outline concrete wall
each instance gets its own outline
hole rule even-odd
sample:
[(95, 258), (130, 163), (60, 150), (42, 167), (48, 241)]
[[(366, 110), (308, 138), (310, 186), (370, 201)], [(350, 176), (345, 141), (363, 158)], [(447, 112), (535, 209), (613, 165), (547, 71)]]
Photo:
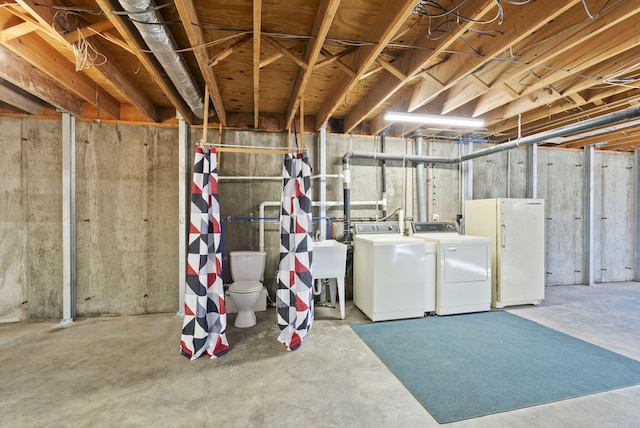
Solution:
[[(546, 253), (546, 285), (558, 285), (579, 284), (583, 282), (584, 215), (583, 190), (584, 170), (584, 153), (579, 150), (558, 150), (538, 148), (538, 198), (545, 200), (546, 218), (545, 231)], [(595, 152), (594, 213), (594, 269), (596, 282), (629, 281), (633, 279), (633, 255), (634, 159), (632, 155), (621, 153)], [(522, 148), (506, 152), (502, 152), (473, 160), (475, 199), (507, 197), (507, 182), (509, 182), (509, 197), (526, 197), (526, 149)], [(510, 164), (506, 161), (510, 155)]]
[(27, 277), (27, 224), (26, 189), (23, 189), (23, 179), (22, 120), (7, 118), (0, 118), (0, 147), (2, 154), (0, 158), (0, 287), (0, 322), (6, 322), (17, 321), (24, 318), (24, 313), (22, 302), (26, 293)]
[(62, 294), (61, 220), (62, 216), (61, 193), (61, 129), (59, 121), (26, 121), (8, 118), (0, 118), (0, 130), (1, 172), (0, 235), (2, 239), (0, 246), (0, 264), (2, 268), (0, 279), (0, 321), (14, 321), (27, 318), (58, 318)]
[[(500, 198), (522, 198), (526, 197), (526, 148), (520, 148), (508, 151), (496, 153), (495, 154), (473, 160), (473, 172), (474, 176), (473, 185), (473, 199)], [(478, 151), (487, 146), (481, 145), (476, 148)]]
[(594, 239), (596, 243), (594, 250), (594, 282), (608, 282), (629, 281), (633, 280), (634, 252), (633, 238), (634, 206), (634, 196), (638, 193), (634, 189), (634, 157), (615, 153), (603, 153), (595, 158), (595, 169)]
[[(81, 317), (109, 314), (164, 312), (177, 312), (178, 298), (178, 130), (174, 128), (85, 123), (76, 123), (77, 313)], [(0, 117), (0, 250), (0, 322), (28, 319), (56, 319), (62, 316), (62, 241), (61, 121), (21, 119)], [(547, 285), (573, 284), (582, 282), (583, 212), (583, 156), (582, 151), (538, 149), (538, 197), (546, 200), (546, 259)], [(625, 281), (633, 279), (633, 249), (634, 159), (631, 155), (596, 152), (594, 253), (596, 281)], [(221, 214), (223, 219), (225, 257), (232, 250), (259, 249), (259, 206), (264, 201), (280, 201), (282, 156), (273, 154), (221, 153), (219, 166)], [(518, 149), (473, 160), (474, 198), (524, 197), (526, 193), (526, 149)], [(430, 166), (427, 174), (432, 192), (427, 196), (431, 212), (444, 221), (451, 221), (461, 212), (459, 165), (438, 165)], [(417, 214), (413, 167), (389, 160), (386, 170), (388, 215), (401, 208), (409, 221)], [(380, 161), (352, 159), (351, 201), (376, 201), (383, 196)], [(379, 138), (329, 135), (327, 139), (327, 174), (342, 174), (342, 156), (349, 151), (381, 152)], [(221, 139), (225, 144), (241, 146), (284, 147), (295, 144), (288, 135), (226, 131)], [(268, 254), (264, 281), (273, 296), (278, 262), (279, 230), (278, 221), (265, 221), (265, 248)], [(461, 145), (424, 141), (427, 154), (450, 158), (460, 154)], [(382, 218), (382, 206), (352, 206), (352, 221)], [(339, 206), (327, 209), (335, 239), (343, 239), (343, 207)], [(386, 153), (414, 153), (413, 140), (386, 138)], [(341, 202), (344, 198), (341, 178), (327, 178), (327, 200)], [(304, 141), (309, 150), (314, 175), (319, 173), (318, 136), (306, 136)], [(191, 130), (189, 165), (195, 144), (202, 138), (199, 130)], [(264, 216), (277, 219), (279, 208), (267, 207)], [(318, 220), (314, 232), (327, 226), (326, 220)], [(243, 176), (273, 177), (269, 179), (242, 180)], [(215, 130), (208, 135), (208, 141), (219, 141)], [(311, 182), (317, 199), (319, 180)], [(227, 268), (224, 280), (231, 281)]]
[[(105, 314), (144, 313), (175, 311), (177, 307), (177, 178), (176, 149), (177, 129), (105, 125), (76, 123), (77, 315), (83, 317)], [(0, 321), (15, 321), (23, 319), (58, 319), (62, 317), (62, 238), (61, 121), (19, 119), (0, 117), (0, 191), (2, 195), (0, 206), (0, 264), (2, 271), (0, 278)]]
[(176, 129), (121, 125), (100, 126), (90, 123), (77, 123), (76, 130), (77, 308), (79, 317), (115, 313), (150, 313), (176, 310), (178, 274), (176, 267), (178, 234), (177, 225), (178, 206), (177, 133)]

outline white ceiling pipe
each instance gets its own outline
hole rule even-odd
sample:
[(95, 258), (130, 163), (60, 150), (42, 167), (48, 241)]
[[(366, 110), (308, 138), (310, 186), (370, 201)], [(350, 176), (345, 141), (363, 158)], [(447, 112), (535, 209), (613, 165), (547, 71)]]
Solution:
[(130, 17), (140, 34), (163, 68), (179, 93), (196, 116), (204, 119), (204, 103), (202, 95), (193, 77), (180, 54), (176, 53), (177, 49), (171, 35), (162, 21), (161, 15), (157, 12), (155, 4), (150, 0), (118, 0), (123, 8), (130, 13)]

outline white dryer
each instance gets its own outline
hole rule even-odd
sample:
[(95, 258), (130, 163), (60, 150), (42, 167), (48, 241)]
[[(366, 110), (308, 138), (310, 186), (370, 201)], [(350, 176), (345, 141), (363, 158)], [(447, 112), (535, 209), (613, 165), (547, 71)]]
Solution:
[(355, 306), (373, 321), (378, 321), (420, 317), (424, 316), (424, 278), (426, 273), (424, 243), (421, 239), (404, 236), (400, 233), (400, 228), (397, 222), (354, 223), (353, 258), (353, 298)]
[(413, 237), (422, 239), (425, 243), (433, 243), (436, 247), (436, 297), (435, 312), (439, 315), (445, 315), (486, 311), (490, 310), (491, 298), (491, 263), (490, 242), (489, 238), (464, 235), (458, 233), (455, 223), (441, 222), (426, 222), (422, 223), (414, 222), (412, 225)]

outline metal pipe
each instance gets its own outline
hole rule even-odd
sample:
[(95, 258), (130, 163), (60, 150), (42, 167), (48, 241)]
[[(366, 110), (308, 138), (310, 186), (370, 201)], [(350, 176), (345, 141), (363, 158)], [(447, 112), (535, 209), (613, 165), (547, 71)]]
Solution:
[(118, 0), (123, 8), (133, 16), (132, 20), (138, 31), (165, 71), (179, 93), (196, 116), (204, 119), (204, 103), (202, 95), (191, 73), (177, 50), (174, 42), (168, 30), (154, 4), (151, 0)]
[(527, 198), (536, 199), (537, 197), (537, 144), (533, 144), (527, 147), (527, 167), (526, 171), (527, 177)]
[(399, 154), (387, 154), (360, 152), (350, 152), (343, 154), (343, 161), (355, 158), (401, 161), (451, 164), (458, 163), (523, 146), (529, 146), (540, 142), (544, 142), (555, 138), (612, 124), (640, 117), (640, 105), (636, 105), (622, 110), (558, 128), (521, 138), (516, 141), (503, 143), (454, 158), (447, 158)]
[[(426, 208), (426, 187), (424, 163), (417, 163), (415, 167), (416, 194), (417, 192), (416, 198), (418, 218), (418, 221), (423, 222), (427, 221)], [(424, 156), (423, 139), (421, 135), (415, 137), (415, 150), (417, 156)]]
[[(260, 242), (259, 247), (260, 251), (264, 251), (265, 243), (265, 230), (264, 221), (268, 219), (265, 215), (265, 207), (281, 207), (281, 201), (263, 201), (259, 207), (259, 217), (253, 219), (260, 222), (259, 227), (259, 240)], [(349, 204), (353, 206), (383, 206), (385, 211), (388, 206), (386, 198), (382, 200), (356, 201)], [(341, 201), (324, 201), (326, 202), (313, 201), (311, 206), (340, 207), (345, 204)], [(327, 217), (319, 217), (322, 218), (329, 218)], [(279, 218), (275, 218), (276, 221)]]
[[(386, 160), (381, 160), (381, 169), (382, 191), (382, 198), (386, 201), (387, 193), (386, 168)], [(381, 152), (384, 153), (386, 144), (386, 131), (381, 132)], [(386, 206), (383, 210), (383, 219), (387, 216)]]
[[(319, 213), (320, 217), (326, 217), (326, 207), (325, 203), (327, 198), (327, 184), (326, 180), (327, 164), (327, 144), (326, 137), (327, 123), (325, 122), (322, 126), (319, 133), (319, 166), (321, 178), (320, 180), (319, 199), (321, 203)], [(326, 239), (326, 229), (320, 226), (320, 234), (322, 239)]]
[(463, 162), (472, 159), (503, 151), (508, 150), (522, 146), (528, 146), (537, 143), (591, 129), (635, 118), (640, 117), (640, 104), (615, 112), (596, 117), (585, 121), (579, 122), (562, 127), (521, 138), (516, 141), (508, 142), (474, 152), (460, 157), (459, 161)]
[(510, 195), (511, 175), (511, 151), (507, 151), (507, 163), (506, 170), (507, 168), (506, 177), (506, 197), (510, 199)]
[(347, 243), (351, 243), (350, 224), (350, 206), (351, 202), (350, 197), (350, 171), (350, 160), (347, 158), (343, 158), (343, 185), (344, 219), (343, 238), (343, 242)]
[(460, 162), (459, 158), (448, 158), (402, 154), (379, 153), (359, 152), (347, 152), (343, 157), (343, 163), (346, 158), (346, 160), (358, 158), (365, 159), (399, 161), (405, 161), (417, 163), (419, 162), (424, 163), (440, 163), (451, 164)]

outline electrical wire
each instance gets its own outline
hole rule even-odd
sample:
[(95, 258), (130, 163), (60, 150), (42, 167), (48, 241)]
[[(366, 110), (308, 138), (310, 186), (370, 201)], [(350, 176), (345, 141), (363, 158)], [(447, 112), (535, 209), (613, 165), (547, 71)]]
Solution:
[[(55, 10), (59, 10), (73, 12), (78, 12), (78, 13), (82, 12), (97, 15), (104, 15), (103, 10), (98, 8), (88, 8), (73, 6), (62, 6), (50, 4), (41, 4), (36, 2), (34, 5), (40, 7), (47, 7)], [(5, 4), (4, 6), (9, 4)]]
[[(98, 52), (90, 42), (86, 40), (82, 34), (78, 33), (80, 38), (75, 42), (71, 43), (71, 47), (73, 51), (75, 60), (75, 70), (78, 71), (105, 64), (107, 59), (104, 55)], [(79, 26), (74, 23), (70, 23), (71, 19), (78, 19), (79, 13), (65, 9), (57, 9), (54, 14), (52, 24), (53, 28), (60, 27), (64, 33), (69, 33)]]
[[(107, 58), (96, 50), (91, 43), (90, 43), (80, 34), (79, 41), (72, 43), (72, 47), (74, 55), (76, 61), (74, 70), (79, 71), (93, 67), (102, 65), (107, 62)], [(97, 61), (101, 58), (100, 62)]]

